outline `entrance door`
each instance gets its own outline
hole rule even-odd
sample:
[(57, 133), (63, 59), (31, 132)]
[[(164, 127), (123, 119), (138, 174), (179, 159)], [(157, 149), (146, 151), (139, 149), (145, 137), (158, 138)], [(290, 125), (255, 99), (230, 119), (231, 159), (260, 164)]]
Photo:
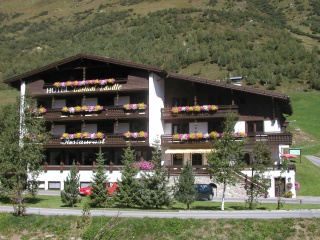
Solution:
[(285, 190), (285, 178), (276, 178), (274, 179), (275, 181), (275, 197), (277, 197), (282, 196)]

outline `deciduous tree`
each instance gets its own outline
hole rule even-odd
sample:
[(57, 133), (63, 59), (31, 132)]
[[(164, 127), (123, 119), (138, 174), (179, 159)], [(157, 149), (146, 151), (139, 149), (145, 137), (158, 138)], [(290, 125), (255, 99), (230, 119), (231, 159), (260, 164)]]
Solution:
[(264, 197), (267, 193), (267, 191), (270, 187), (270, 182), (265, 179), (265, 175), (268, 167), (272, 163), (271, 155), (271, 151), (265, 143), (261, 142), (257, 142), (253, 148), (252, 154), (250, 162), (251, 172), (251, 178), (249, 178), (246, 184), (247, 194), (248, 198), (247, 198), (246, 202), (249, 206), (249, 209), (254, 209), (258, 201), (258, 197)]
[[(45, 156), (43, 153), (43, 142), (47, 139), (44, 120), (39, 117), (39, 113), (36, 109), (36, 102), (28, 96), (21, 98), (21, 106), (18, 101), (0, 108), (0, 137), (1, 141), (0, 156), (0, 179), (3, 191), (10, 194), (16, 215), (23, 215), (26, 209), (25, 200), (23, 193), (27, 188), (29, 180), (35, 181), (42, 170), (41, 163)], [(34, 189), (33, 193), (36, 194), (36, 190)], [(33, 186), (37, 187), (37, 184)]]
[(223, 188), (222, 201), (221, 206), (221, 210), (224, 210), (225, 194), (226, 190), (226, 186), (230, 185), (234, 186), (238, 182), (238, 178), (235, 174), (241, 170), (242, 170), (243, 162), (243, 149), (245, 142), (243, 138), (239, 138), (234, 132), (234, 128), (237, 118), (238, 117), (230, 113), (229, 113), (223, 123), (224, 127), (223, 133), (221, 137), (217, 138), (213, 141), (213, 148), (211, 152), (207, 154), (207, 157), (209, 166), (208, 171), (212, 174), (214, 178), (216, 183), (222, 184)]

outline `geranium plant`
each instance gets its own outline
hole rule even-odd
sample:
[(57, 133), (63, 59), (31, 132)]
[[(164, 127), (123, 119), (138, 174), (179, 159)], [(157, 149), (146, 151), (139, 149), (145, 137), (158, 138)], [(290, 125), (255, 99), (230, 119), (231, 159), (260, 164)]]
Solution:
[(47, 112), (47, 109), (43, 107), (38, 108), (30, 109), (30, 112), (33, 114), (40, 114), (41, 115)]
[(92, 112), (99, 111), (103, 110), (103, 106), (97, 105), (93, 106), (84, 106), (68, 107), (63, 107), (61, 111), (64, 112), (68, 113), (83, 112)]
[(80, 133), (82, 132), (78, 132), (74, 134), (64, 133), (61, 135), (61, 139), (103, 139), (105, 136), (106, 135), (101, 132), (93, 133), (86, 132)]
[(141, 170), (153, 170), (154, 168), (154, 164), (151, 163), (151, 162), (144, 160), (143, 161), (137, 162), (136, 161), (133, 165), (134, 168), (139, 168)]
[(124, 104), (123, 107), (125, 110), (131, 110), (142, 109), (146, 109), (147, 107), (147, 105), (143, 103), (139, 103), (135, 104)]
[(148, 137), (148, 133), (143, 131), (137, 132), (133, 132), (127, 131), (127, 132), (123, 134), (126, 138), (138, 138), (138, 137), (142, 138), (146, 138)]
[(210, 111), (216, 111), (218, 110), (218, 106), (214, 105), (205, 105), (199, 106), (201, 105), (197, 105), (195, 106), (176, 106), (171, 108), (171, 112), (173, 113), (188, 112), (193, 112)]
[(102, 79), (84, 80), (80, 80), (70, 81), (70, 80), (66, 82), (56, 82), (52, 85), (55, 87), (79, 87), (87, 85), (99, 85), (101, 86), (109, 84), (113, 84), (115, 83), (115, 79), (111, 78), (107, 79)]
[(181, 140), (198, 139), (203, 139), (216, 138), (220, 136), (220, 134), (214, 131), (210, 132), (212, 133), (205, 133), (205, 134), (201, 132), (185, 134), (178, 134), (180, 133), (175, 134), (172, 136), (173, 140)]

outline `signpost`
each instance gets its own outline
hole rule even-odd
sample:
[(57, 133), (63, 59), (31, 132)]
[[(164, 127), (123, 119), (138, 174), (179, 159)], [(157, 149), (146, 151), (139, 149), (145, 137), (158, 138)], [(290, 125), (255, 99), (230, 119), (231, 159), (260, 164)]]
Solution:
[(299, 156), (300, 158), (300, 164), (301, 162), (301, 149), (289, 149), (289, 154), (293, 154)]

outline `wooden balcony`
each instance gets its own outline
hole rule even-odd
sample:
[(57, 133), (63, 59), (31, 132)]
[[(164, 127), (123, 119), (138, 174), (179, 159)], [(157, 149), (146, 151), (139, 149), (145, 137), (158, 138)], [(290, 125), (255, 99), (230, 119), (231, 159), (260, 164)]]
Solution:
[(148, 138), (128, 138), (124, 137), (122, 133), (118, 133), (120, 134), (106, 134), (104, 139), (61, 139), (61, 136), (52, 136), (52, 138), (43, 146), (46, 148), (79, 148), (106, 147), (126, 147), (129, 142), (133, 147), (138, 146), (149, 146)]
[(62, 122), (68, 121), (89, 120), (112, 119), (126, 119), (135, 118), (133, 119), (142, 118), (148, 118), (149, 114), (148, 109), (140, 110), (138, 109), (133, 111), (129, 111), (125, 110), (122, 106), (112, 106), (108, 107), (104, 107), (104, 110), (95, 112), (88, 112), (72, 113), (74, 114), (69, 113), (65, 113), (60, 110), (62, 109), (48, 109), (46, 113), (42, 116), (48, 121), (64, 121)]
[(171, 108), (162, 108), (161, 111), (161, 118), (164, 120), (185, 119), (191, 119), (198, 118), (196, 119), (216, 118), (221, 118), (225, 117), (229, 113), (238, 114), (238, 106), (236, 105), (218, 105), (218, 110), (214, 111), (206, 111), (194, 112), (196, 111), (190, 112), (186, 112), (172, 113)]
[[(290, 133), (249, 133), (247, 137), (246, 136), (247, 143), (252, 145), (256, 142), (261, 141), (265, 142), (267, 144), (282, 144), (291, 145), (292, 143), (292, 134)], [(171, 147), (196, 148), (194, 147), (201, 148), (207, 148), (211, 146), (212, 144), (212, 139), (197, 139), (181, 140), (177, 140), (173, 139), (172, 135), (167, 134), (161, 136), (161, 140), (162, 146)], [(240, 137), (239, 140), (241, 139)]]

